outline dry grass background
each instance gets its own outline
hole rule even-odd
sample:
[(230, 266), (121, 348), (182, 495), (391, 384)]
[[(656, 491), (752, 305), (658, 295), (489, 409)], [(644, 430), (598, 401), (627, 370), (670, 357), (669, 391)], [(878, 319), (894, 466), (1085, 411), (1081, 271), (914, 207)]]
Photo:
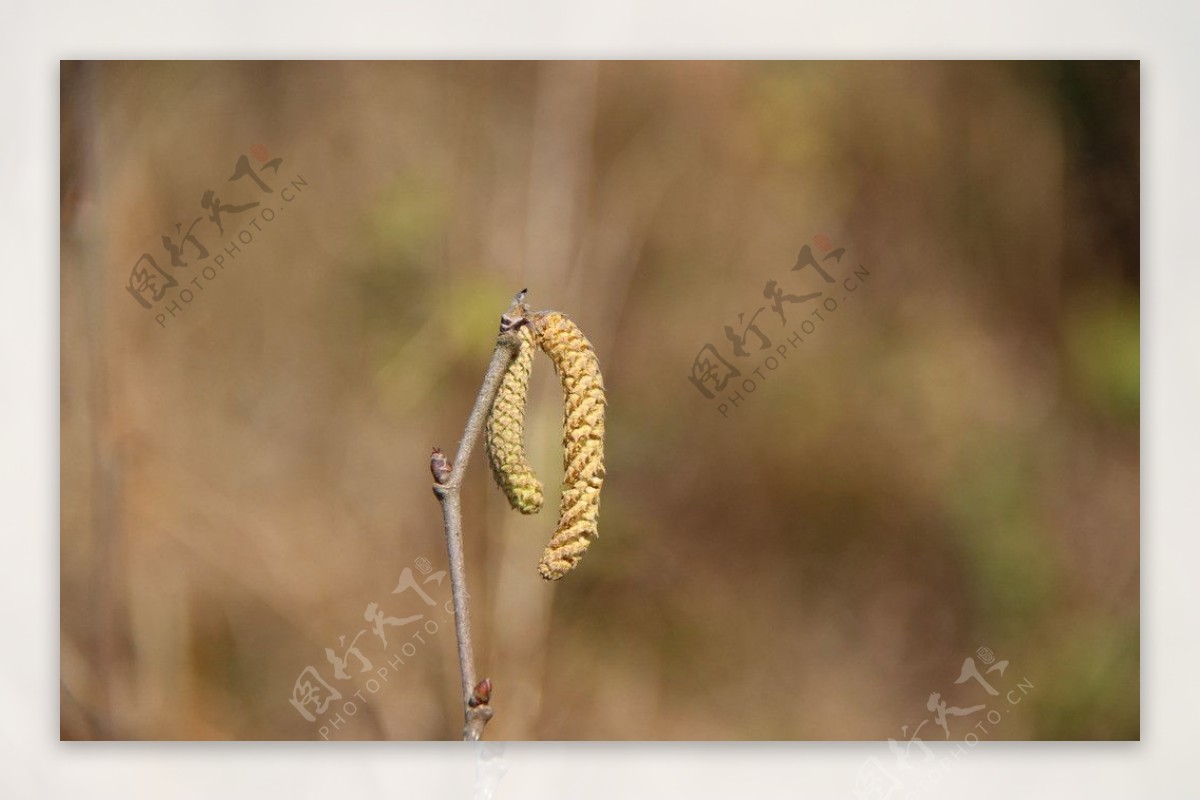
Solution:
[[(547, 512), (530, 520), (509, 511), (478, 453), (463, 495), (479, 669), (496, 683), (491, 739), (881, 739), (920, 723), (931, 691), (963, 706), (981, 699), (954, 681), (964, 658), (986, 645), (1036, 687), (989, 738), (1137, 738), (1139, 730), (1139, 266), (1138, 69), (1136, 64), (924, 63), (63, 63), (61, 713), (63, 738), (310, 739), (320, 735), (288, 702), (296, 676), (309, 664), (332, 678), (323, 650), (361, 629), (369, 601), (393, 615), (413, 612), (390, 590), (419, 556), (445, 567), (438, 506), (429, 492), (429, 446), (454, 447), (487, 360), (497, 318), (514, 291), (528, 285), (534, 307), (567, 310), (597, 346), (609, 393), (608, 466), (598, 540), (577, 572), (551, 586), (535, 572), (557, 508), (559, 396), (548, 361), (536, 365), (530, 411), (530, 458), (548, 482)], [(729, 352), (721, 329), (761, 304), (765, 280), (786, 281), (798, 249), (823, 232), (873, 272), (870, 282), (726, 420), (686, 380), (695, 353), (708, 341)], [(180, 221), (201, 215), (200, 194), (224, 186), (236, 158), (258, 143), (284, 159), (279, 176), (304, 176), (304, 191), (164, 330), (123, 289), (131, 264)], [(333, 738), (452, 738), (459, 727), (454, 639), (446, 624), (373, 695), (360, 677), (337, 685), (367, 699)], [(387, 661), (377, 643), (363, 648), (377, 667)]]

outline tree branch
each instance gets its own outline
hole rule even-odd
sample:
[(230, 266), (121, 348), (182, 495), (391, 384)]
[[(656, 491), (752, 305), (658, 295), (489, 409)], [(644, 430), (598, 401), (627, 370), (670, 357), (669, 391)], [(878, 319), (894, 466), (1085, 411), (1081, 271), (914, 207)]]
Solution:
[(515, 331), (525, 320), (524, 296), (526, 291), (522, 289), (502, 317), (496, 345), (452, 464), (448, 462), (441, 450), (434, 447), (431, 459), (431, 471), (434, 477), (433, 491), (442, 508), (449, 563), (464, 705), (463, 740), (479, 740), (485, 726), (494, 713), (490, 705), (491, 683), (487, 677), (477, 683), (465, 573), (460, 489), (473, 446), (480, 435), (505, 372), (516, 354), (518, 341)]

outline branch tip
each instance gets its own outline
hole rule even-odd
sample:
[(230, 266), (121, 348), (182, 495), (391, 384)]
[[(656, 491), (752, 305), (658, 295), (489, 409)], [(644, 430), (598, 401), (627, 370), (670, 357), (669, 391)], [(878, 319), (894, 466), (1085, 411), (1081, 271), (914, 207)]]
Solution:
[[(523, 289), (514, 296), (512, 303), (501, 316), (499, 330), (500, 335), (507, 334), (529, 323), (528, 310), (524, 302), (528, 289)], [(507, 344), (511, 347), (516, 343), (510, 339)]]

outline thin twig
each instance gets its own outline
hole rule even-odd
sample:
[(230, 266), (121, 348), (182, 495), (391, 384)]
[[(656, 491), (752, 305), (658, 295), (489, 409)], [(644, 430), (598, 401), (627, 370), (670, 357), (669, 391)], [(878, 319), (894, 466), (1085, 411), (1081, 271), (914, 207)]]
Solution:
[(431, 460), (431, 468), (435, 482), (433, 490), (442, 508), (449, 563), (464, 705), (463, 740), (479, 740), (485, 725), (494, 713), (490, 705), (491, 683), (487, 678), (477, 683), (465, 574), (460, 489), (472, 449), (480, 435), (504, 374), (516, 353), (518, 342), (515, 330), (524, 320), (523, 289), (502, 317), (494, 351), (453, 462), (449, 465), (440, 450), (435, 448)]

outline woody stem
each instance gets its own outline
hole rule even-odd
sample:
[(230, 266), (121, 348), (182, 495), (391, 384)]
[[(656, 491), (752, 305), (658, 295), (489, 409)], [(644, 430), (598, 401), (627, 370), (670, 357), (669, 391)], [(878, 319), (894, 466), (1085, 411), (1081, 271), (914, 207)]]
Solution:
[[(510, 331), (497, 336), (496, 345), (458, 447), (449, 476), (443, 481), (434, 484), (433, 489), (442, 509), (449, 564), (464, 707), (464, 725), (462, 739), (478, 740), (493, 712), (490, 703), (490, 682), (485, 679), (483, 684), (477, 683), (465, 572), (460, 489), (474, 444), (479, 437), (504, 375), (516, 352), (517, 341)], [(522, 295), (518, 295), (508, 311), (509, 315), (520, 314)]]

